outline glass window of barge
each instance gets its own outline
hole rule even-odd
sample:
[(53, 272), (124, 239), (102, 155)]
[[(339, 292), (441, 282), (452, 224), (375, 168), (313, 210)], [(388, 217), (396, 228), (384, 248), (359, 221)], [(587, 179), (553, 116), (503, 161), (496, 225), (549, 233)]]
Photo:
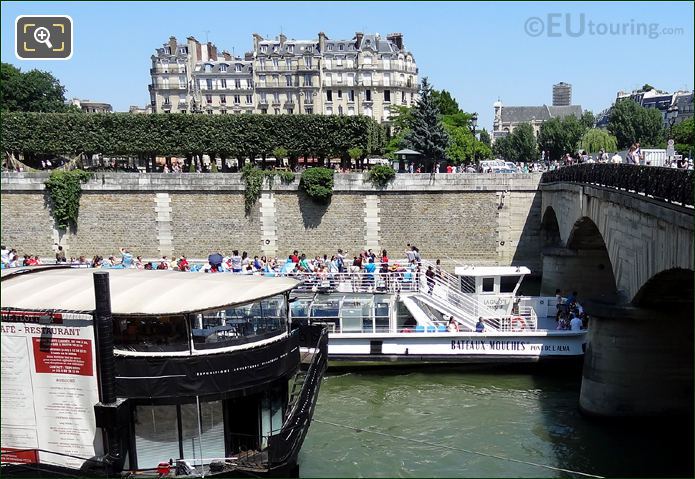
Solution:
[(278, 295), (263, 300), (229, 309), (190, 315), (193, 344), (194, 348), (198, 350), (220, 348), (268, 338), (285, 332), (287, 328), (286, 300), (284, 295)]
[(189, 350), (189, 338), (186, 323), (185, 315), (172, 315), (170, 316), (130, 316), (114, 317), (114, 345), (116, 349), (129, 351), (148, 352), (173, 352)]

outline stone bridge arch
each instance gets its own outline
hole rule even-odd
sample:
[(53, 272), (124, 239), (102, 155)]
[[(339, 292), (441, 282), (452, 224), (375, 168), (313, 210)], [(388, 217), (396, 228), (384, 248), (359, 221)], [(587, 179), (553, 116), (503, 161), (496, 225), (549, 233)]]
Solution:
[[(624, 303), (639, 301), (638, 293), (652, 279), (664, 272), (674, 270), (693, 270), (693, 210), (635, 194), (597, 186), (572, 183), (542, 184), (542, 212), (541, 237), (544, 241), (542, 294), (554, 294), (554, 287), (551, 283), (564, 276), (593, 295), (599, 290), (608, 292), (611, 280), (608, 273), (612, 272), (616, 301)], [(610, 295), (598, 294), (601, 299), (611, 301)], [(549, 276), (546, 282), (546, 266)]]

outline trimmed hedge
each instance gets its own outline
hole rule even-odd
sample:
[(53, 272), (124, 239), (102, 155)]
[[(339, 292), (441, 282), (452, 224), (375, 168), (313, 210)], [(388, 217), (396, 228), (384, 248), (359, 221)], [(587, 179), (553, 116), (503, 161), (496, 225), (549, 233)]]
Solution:
[(358, 147), (369, 153), (380, 153), (385, 141), (385, 134), (382, 127), (372, 119), (364, 116), (286, 115), (221, 115), (161, 114), (145, 115), (125, 113), (102, 114), (22, 113), (2, 114), (2, 147), (4, 151), (25, 154), (85, 154), (182, 156), (200, 154), (213, 154), (227, 158), (240, 157), (244, 158), (271, 155), (274, 149), (283, 148), (292, 156), (336, 157), (345, 156), (350, 148)]

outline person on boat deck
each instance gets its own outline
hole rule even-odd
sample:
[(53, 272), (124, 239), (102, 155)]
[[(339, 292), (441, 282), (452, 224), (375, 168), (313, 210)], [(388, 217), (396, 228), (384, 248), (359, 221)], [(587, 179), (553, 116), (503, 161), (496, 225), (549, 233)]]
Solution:
[(566, 313), (564, 311), (562, 312), (561, 312), (557, 327), (556, 329), (559, 330), (565, 330), (569, 329), (569, 324)]
[(573, 314), (569, 324), (570, 326), (570, 330), (573, 331), (578, 331), (582, 330), (583, 322), (577, 315)]
[(481, 317), (480, 316), (476, 325), (476, 331), (477, 333), (481, 333), (484, 332), (485, 328), (485, 326), (483, 322), (483, 318)]
[(560, 316), (560, 313), (562, 309), (562, 306), (564, 298), (562, 296), (561, 291), (560, 289), (556, 289), (555, 293), (556, 305), (556, 321), (558, 321)]
[(426, 276), (426, 281), (428, 288), (428, 294), (432, 295), (435, 283), (434, 279), (435, 275), (434, 271), (432, 266), (429, 266), (425, 274)]
[(368, 262), (364, 267), (365, 271), (367, 274), (367, 279), (370, 284), (372, 284), (374, 279), (374, 273), (376, 270), (376, 265), (374, 262), (374, 258), (370, 257)]
[(458, 326), (453, 316), (450, 316), (449, 322), (447, 328), (448, 331), (451, 332), (457, 332), (459, 331)]

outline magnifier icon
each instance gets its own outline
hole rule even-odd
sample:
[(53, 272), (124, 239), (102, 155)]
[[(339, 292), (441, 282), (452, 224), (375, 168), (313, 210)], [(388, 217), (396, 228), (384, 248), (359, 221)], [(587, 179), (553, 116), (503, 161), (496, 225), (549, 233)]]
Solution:
[(35, 40), (39, 43), (44, 43), (47, 47), (52, 49), (52, 44), (50, 41), (50, 31), (45, 27), (40, 27), (35, 30), (33, 35)]

